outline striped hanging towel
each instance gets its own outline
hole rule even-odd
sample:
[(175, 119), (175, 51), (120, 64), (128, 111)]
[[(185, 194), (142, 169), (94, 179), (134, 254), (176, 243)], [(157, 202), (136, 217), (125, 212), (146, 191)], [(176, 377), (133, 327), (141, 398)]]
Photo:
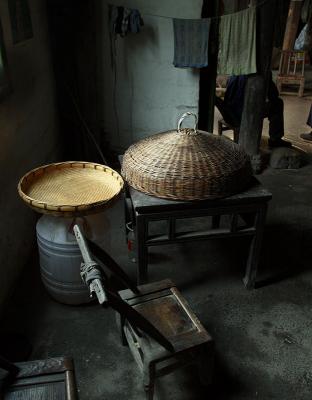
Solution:
[(223, 75), (245, 75), (255, 73), (257, 72), (256, 61), (256, 7), (250, 7), (250, 8), (231, 14), (225, 15), (220, 18), (219, 31), (219, 43), (218, 66), (218, 74)]
[(206, 67), (208, 64), (208, 45), (210, 24), (210, 20), (205, 18), (206, 19), (173, 19), (174, 39), (174, 58), (173, 63), (175, 67), (184, 68), (188, 67), (199, 68)]

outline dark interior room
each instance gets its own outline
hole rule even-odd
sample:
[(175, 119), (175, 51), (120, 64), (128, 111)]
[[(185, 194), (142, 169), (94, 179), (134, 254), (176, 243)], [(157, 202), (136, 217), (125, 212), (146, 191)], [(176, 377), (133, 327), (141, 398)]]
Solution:
[(312, 245), (312, 0), (183, 0), (177, 1), (122, 0), (0, 0), (0, 400), (208, 400), (311, 400), (312, 390)]

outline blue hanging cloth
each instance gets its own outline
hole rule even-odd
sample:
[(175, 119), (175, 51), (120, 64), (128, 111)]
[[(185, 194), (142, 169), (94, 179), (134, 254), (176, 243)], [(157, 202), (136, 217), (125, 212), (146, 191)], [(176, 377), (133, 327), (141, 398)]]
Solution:
[(210, 24), (210, 19), (205, 18), (203, 19), (173, 19), (174, 39), (174, 58), (173, 63), (175, 67), (184, 68), (189, 67), (196, 68), (200, 68), (208, 66), (208, 48)]

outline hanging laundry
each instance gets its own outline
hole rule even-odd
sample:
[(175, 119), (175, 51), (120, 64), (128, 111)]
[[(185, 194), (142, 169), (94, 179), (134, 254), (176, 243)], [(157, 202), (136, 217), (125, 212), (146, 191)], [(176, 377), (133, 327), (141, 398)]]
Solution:
[(131, 33), (139, 33), (142, 26), (144, 26), (144, 22), (141, 16), (139, 11), (136, 9), (132, 9), (131, 12), (129, 19), (129, 29)]
[(118, 34), (121, 37), (125, 37), (129, 33), (136, 33), (140, 32), (140, 28), (144, 25), (144, 23), (139, 11), (136, 9), (131, 9), (123, 7), (111, 5), (108, 5), (108, 20), (109, 26), (110, 44), (111, 62), (111, 66), (113, 70), (116, 68), (116, 39)]
[(131, 9), (123, 7), (118, 7), (113, 5), (109, 5), (109, 27), (110, 33), (112, 37), (116, 38), (117, 34), (124, 38), (128, 33), (136, 33), (140, 32), (140, 28), (145, 24), (141, 16), (139, 11), (136, 9)]
[(117, 7), (117, 17), (115, 25), (115, 30), (114, 34), (122, 34), (122, 25), (124, 17), (124, 7)]
[(124, 7), (123, 12), (121, 24), (121, 35), (122, 37), (126, 36), (129, 31), (129, 18), (131, 13), (131, 9), (125, 8)]
[(111, 34), (115, 33), (116, 29), (116, 24), (118, 16), (118, 9), (116, 6), (110, 5), (108, 6), (109, 10), (109, 31)]
[(256, 7), (251, 7), (236, 13), (225, 15), (220, 18), (219, 31), (219, 43), (218, 66), (218, 74), (223, 75), (245, 75), (255, 73), (257, 72), (256, 61)]
[(205, 18), (206, 19), (173, 19), (174, 39), (174, 58), (173, 63), (175, 67), (183, 68), (187, 67), (200, 68), (208, 66), (208, 47), (210, 24), (210, 20)]

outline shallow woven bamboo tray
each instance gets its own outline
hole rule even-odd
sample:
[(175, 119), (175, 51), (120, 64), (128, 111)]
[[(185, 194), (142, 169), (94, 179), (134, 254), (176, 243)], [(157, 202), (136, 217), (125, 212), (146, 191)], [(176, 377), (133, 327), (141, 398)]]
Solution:
[(21, 178), (18, 185), (18, 192), (22, 199), (34, 210), (41, 213), (59, 216), (72, 216), (85, 215), (101, 211), (111, 205), (118, 196), (123, 187), (123, 179), (117, 172), (106, 166), (89, 162), (75, 162), (70, 161), (45, 165), (30, 171)]
[[(126, 181), (134, 188), (147, 194), (169, 199), (186, 201), (223, 198), (244, 190), (250, 181), (252, 172), (249, 158), (240, 146), (228, 139), (197, 130), (197, 118), (195, 114), (186, 113), (179, 119), (178, 129), (153, 135), (134, 144), (124, 154), (122, 168), (122, 174)], [(181, 129), (181, 124), (184, 118), (192, 114), (195, 118), (195, 129)]]

